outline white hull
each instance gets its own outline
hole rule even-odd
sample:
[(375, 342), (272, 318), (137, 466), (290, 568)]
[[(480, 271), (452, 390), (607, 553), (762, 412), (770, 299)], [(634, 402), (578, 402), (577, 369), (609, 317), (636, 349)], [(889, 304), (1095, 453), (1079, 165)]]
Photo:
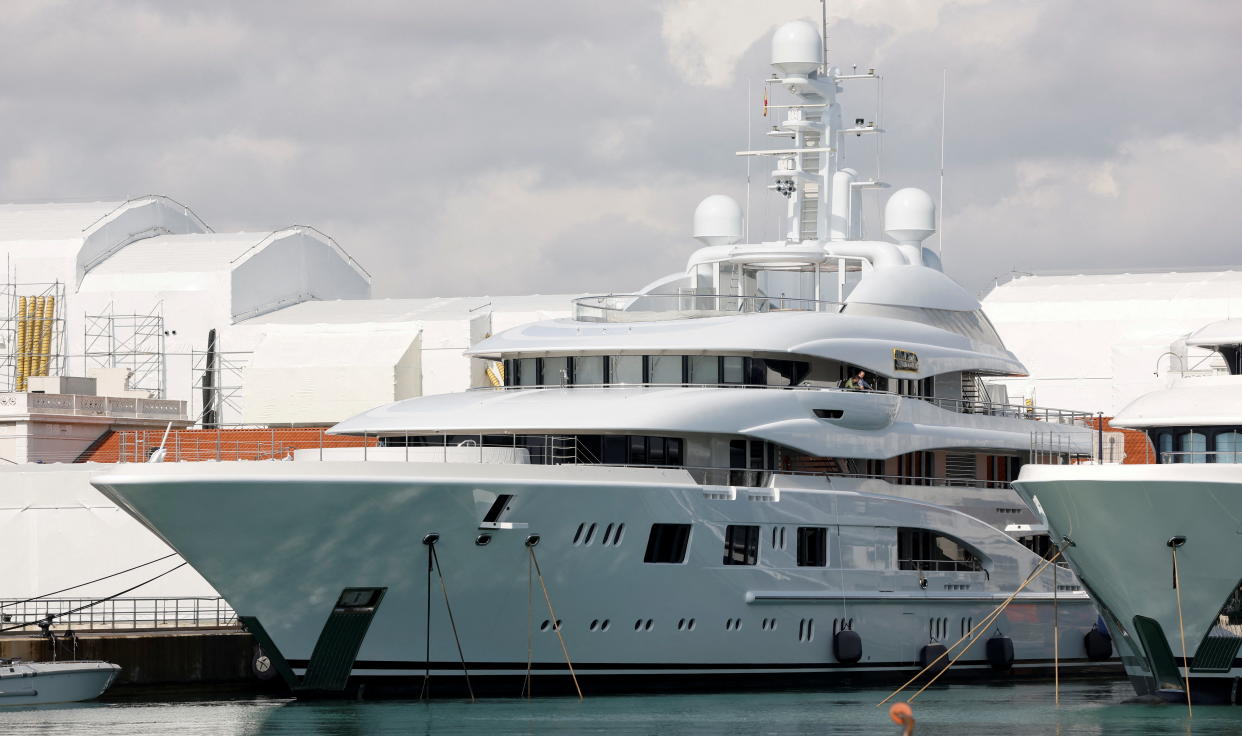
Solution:
[[(290, 463), (198, 463), (128, 466), (95, 482), (105, 494), (161, 535), (222, 593), (261, 640), (267, 636), (297, 685), (343, 589), (373, 587), (386, 589), (349, 673), (352, 681), (411, 682), (417, 691), (425, 671), (460, 680), (461, 668), (437, 576), (430, 576), (431, 637), (427, 637), (428, 549), (421, 540), (432, 532), (465, 659), (476, 684), (490, 677), (513, 695), (527, 668), (529, 640), (534, 675), (563, 687), (567, 669), (537, 580), (530, 584), (527, 535), (541, 536), (535, 548), (575, 670), (586, 688), (616, 684), (702, 688), (724, 680), (802, 682), (905, 677), (916, 669), (922, 647), (932, 642), (951, 643), (1000, 603), (1040, 561), (1002, 532), (962, 513), (907, 499), (846, 491), (788, 488), (700, 486), (681, 470), (570, 466), (294, 462)], [(1098, 616), (1086, 593), (1054, 589), (1049, 569), (980, 638), (1001, 634), (1013, 640), (1016, 672), (1047, 670), (1051, 665), (1054, 597), (1059, 605), (1062, 662), (1069, 669), (1087, 664), (1082, 639)], [(896, 526), (937, 529), (968, 543), (985, 557), (984, 571), (916, 571), (897, 566)], [(646, 564), (644, 556), (652, 523), (689, 523), (692, 530), (685, 564)], [(751, 566), (722, 565), (725, 525), (750, 524), (760, 526), (759, 564)], [(795, 563), (798, 526), (828, 527), (828, 566), (800, 567)], [(845, 623), (862, 637), (863, 659), (851, 666), (833, 658), (833, 634)], [(994, 680), (981, 641), (957, 665), (963, 675)], [(514, 495), (502, 522), (515, 527), (490, 529), (480, 522), (499, 493)], [(1062, 570), (1058, 583), (1072, 588), (1073, 575)], [(484, 547), (475, 542), (480, 534), (492, 535)]]
[(120, 669), (117, 665), (103, 662), (85, 662), (31, 663), (17, 661), (0, 664), (0, 706), (32, 706), (87, 701), (101, 696), (113, 682)]
[[(1191, 696), (1206, 702), (1238, 701), (1237, 682), (1242, 675), (1242, 658), (1220, 654), (1221, 641), (1208, 642), (1206, 637), (1227, 638), (1233, 633), (1219, 626), (1218, 614), (1242, 577), (1242, 464), (1213, 464), (1026, 466), (1015, 486), (1032, 505), (1041, 508), (1056, 536), (1073, 540), (1064, 553), (1090, 592), (1105, 611), (1127, 671), (1140, 694), (1179, 689), (1186, 670), (1183, 656), (1191, 656)], [(1146, 617), (1158, 623), (1173, 659), (1162, 675), (1159, 655), (1152, 655), (1139, 639), (1134, 617)], [(1178, 616), (1178, 591), (1173, 588), (1173, 557), (1167, 541), (1181, 535), (1187, 540), (1177, 553), (1182, 616)], [(1185, 652), (1180, 641), (1184, 628)], [(1180, 689), (1173, 697), (1185, 698)]]

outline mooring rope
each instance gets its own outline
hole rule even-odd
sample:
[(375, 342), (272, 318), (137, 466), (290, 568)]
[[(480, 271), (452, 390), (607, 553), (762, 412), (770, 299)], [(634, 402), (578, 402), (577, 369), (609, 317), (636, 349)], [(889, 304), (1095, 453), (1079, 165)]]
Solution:
[(189, 562), (183, 562), (178, 565), (138, 584), (114, 594), (62, 612), (54, 614), (49, 613), (46, 617), (36, 621), (0, 628), (0, 633), (27, 627), (26, 626), (47, 624), (49, 627), (55, 619), (70, 615), (114, 599), (139, 588), (167, 575), (187, 565)]
[(533, 620), (533, 595), (534, 575), (533, 556), (528, 554), (528, 605), (527, 609), (528, 627), (528, 654), (526, 672), (522, 690), (522, 697), (531, 698), (532, 684), (533, 650), (534, 633)]
[(566, 646), (549, 594), (547, 587), (534, 551), (534, 544), (528, 540), (527, 545), (530, 558), (536, 572), (551, 618), (551, 624), (556, 634), (561, 647), (574, 685), (579, 699), (583, 701), (583, 695)]
[(476, 702), (472, 687), (466, 662), (449, 600), (444, 577), (434, 545), (430, 545), (431, 557), (434, 562), (444, 599), (448, 616), (465, 677), (466, 685), (472, 703)]
[(1059, 600), (1057, 582), (1057, 570), (1058, 566), (1053, 564), (1053, 587), (1054, 617), (1053, 626), (1054, 638), (1053, 642), (1054, 646), (1054, 699), (1055, 705), (1059, 707)]
[(429, 697), (430, 663), (430, 627), (431, 605), (431, 577), (433, 565), (432, 556), (432, 546), (437, 539), (438, 535), (429, 534), (424, 537), (423, 542), (428, 549), (426, 580), (425, 632), (425, 674), (420, 692), (419, 701)]
[(1190, 662), (1186, 650), (1180, 592), (1177, 550), (1180, 544), (1175, 544), (1176, 536), (1168, 542), (1172, 552), (1173, 578), (1173, 585), (1176, 597), (1179, 629), (1182, 653), (1182, 664), (1185, 668), (1184, 682), (1188, 712), (1188, 717), (1193, 717), (1193, 710), (1191, 702), (1190, 669)]
[(39, 600), (105, 580), (136, 570), (167, 559), (176, 556), (175, 552), (159, 558), (98, 578), (54, 591), (18, 601), (14, 601), (0, 605), (0, 609), (23, 604)]
[(970, 639), (976, 632), (991, 625), (1024, 588), (1036, 579), (1049, 565), (1054, 563), (1068, 543), (1067, 539), (1058, 549), (1054, 556), (1041, 562), (1027, 577), (1019, 587), (971, 629), (912, 677), (878, 704), (877, 708), (894, 698), (946, 657), (960, 644), (968, 639), (972, 640), (951, 660), (947, 666), (934, 676), (918, 691), (909, 699), (912, 701), (932, 684), (964, 654), (977, 639)]

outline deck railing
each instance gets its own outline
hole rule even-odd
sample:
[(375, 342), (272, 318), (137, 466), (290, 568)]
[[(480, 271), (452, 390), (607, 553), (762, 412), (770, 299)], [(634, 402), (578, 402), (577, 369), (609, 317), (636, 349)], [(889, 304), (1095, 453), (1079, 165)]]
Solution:
[(841, 306), (841, 302), (802, 298), (693, 293), (678, 294), (614, 294), (585, 296), (572, 300), (574, 320), (590, 322), (628, 322), (672, 320), (787, 311), (838, 312)]

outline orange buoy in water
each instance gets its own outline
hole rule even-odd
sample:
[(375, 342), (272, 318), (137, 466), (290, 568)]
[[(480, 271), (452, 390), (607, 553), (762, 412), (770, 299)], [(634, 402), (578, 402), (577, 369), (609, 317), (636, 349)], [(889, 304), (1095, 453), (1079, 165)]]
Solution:
[(903, 726), (902, 736), (912, 736), (915, 724), (911, 706), (905, 702), (897, 702), (890, 707), (889, 714), (892, 720), (899, 725)]

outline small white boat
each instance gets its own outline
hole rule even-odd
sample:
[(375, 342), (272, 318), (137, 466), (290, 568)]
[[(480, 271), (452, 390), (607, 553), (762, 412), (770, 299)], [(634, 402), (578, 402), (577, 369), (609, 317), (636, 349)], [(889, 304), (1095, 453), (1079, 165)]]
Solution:
[(112, 683), (121, 670), (117, 664), (99, 661), (27, 662), (16, 659), (0, 659), (0, 707), (55, 704), (92, 700), (102, 695)]

